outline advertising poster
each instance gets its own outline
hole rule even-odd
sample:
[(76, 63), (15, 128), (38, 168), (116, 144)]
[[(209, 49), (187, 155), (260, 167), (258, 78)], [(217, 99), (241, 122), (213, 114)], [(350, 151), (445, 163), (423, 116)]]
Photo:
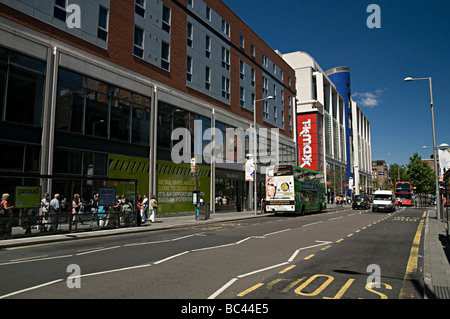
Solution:
[(41, 199), (41, 190), (42, 192), (41, 186), (15, 186), (15, 203), (14, 208), (39, 208)]
[(319, 170), (318, 159), (319, 156), (318, 137), (317, 113), (313, 113), (311, 114), (297, 114), (297, 129), (298, 161), (298, 166), (309, 169), (314, 170)]

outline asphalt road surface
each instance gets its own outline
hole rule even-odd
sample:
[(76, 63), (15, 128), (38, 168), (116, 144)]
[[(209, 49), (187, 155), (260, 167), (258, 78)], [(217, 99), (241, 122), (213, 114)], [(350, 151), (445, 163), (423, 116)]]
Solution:
[(374, 213), (370, 210), (355, 210), (347, 209), (303, 216), (271, 216), (252, 219), (141, 233), (10, 248), (0, 251), (0, 269), (1, 273), (0, 298), (51, 298), (98, 298), (111, 299), (122, 298), (183, 299), (232, 299), (236, 301), (250, 299), (389, 299), (408, 298), (421, 299), (423, 286), (420, 273), (422, 266), (422, 250), (421, 239), (424, 215), (424, 209), (402, 208), (393, 213)]

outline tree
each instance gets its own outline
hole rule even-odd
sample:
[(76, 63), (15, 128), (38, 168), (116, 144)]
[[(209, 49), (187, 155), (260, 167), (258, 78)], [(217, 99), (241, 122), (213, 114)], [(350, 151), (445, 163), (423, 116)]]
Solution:
[(405, 165), (400, 165), (396, 163), (390, 165), (389, 170), (389, 177), (392, 182), (394, 186), (396, 182), (405, 181), (403, 182), (407, 182), (409, 181), (409, 177)]
[(427, 163), (423, 162), (421, 158), (418, 153), (414, 153), (413, 157), (410, 157), (410, 161), (407, 165), (407, 173), (409, 178), (409, 182), (416, 188), (416, 193), (423, 194), (427, 194), (432, 192), (435, 188), (435, 175), (431, 167)]

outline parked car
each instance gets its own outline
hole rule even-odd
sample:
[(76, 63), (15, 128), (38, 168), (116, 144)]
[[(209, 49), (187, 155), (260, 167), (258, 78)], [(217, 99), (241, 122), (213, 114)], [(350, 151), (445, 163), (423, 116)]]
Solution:
[(368, 196), (366, 195), (355, 195), (353, 200), (352, 203), (352, 208), (355, 209), (363, 208), (364, 209), (369, 209), (370, 207), (370, 201)]

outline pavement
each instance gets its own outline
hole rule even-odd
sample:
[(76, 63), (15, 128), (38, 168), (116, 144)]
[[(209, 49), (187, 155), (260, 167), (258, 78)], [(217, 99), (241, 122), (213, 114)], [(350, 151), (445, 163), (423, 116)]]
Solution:
[[(204, 219), (202, 214), (197, 221), (194, 215), (172, 216), (168, 215), (156, 216), (155, 223), (148, 223), (143, 224), (139, 227), (125, 227), (123, 228), (90, 230), (88, 226), (82, 231), (67, 233), (38, 235), (25, 237), (16, 237), (25, 233), (23, 227), (13, 227), (13, 239), (0, 240), (0, 249), (29, 245), (35, 245), (52, 242), (63, 241), (104, 236), (112, 236), (120, 234), (126, 234), (177, 228), (181, 227), (202, 225), (261, 217), (270, 215), (272, 214), (256, 214), (252, 211), (234, 212), (220, 211), (210, 215), (208, 219)], [(425, 223), (424, 244), (424, 263), (423, 276), (425, 288), (424, 295), (424, 299), (450, 299), (450, 241), (446, 231), (446, 226), (443, 222), (436, 220), (436, 209), (428, 209)], [(328, 205), (327, 211), (333, 211), (350, 207), (344, 206)], [(35, 228), (32, 233), (39, 232)]]
[(450, 241), (447, 235), (445, 224), (437, 219), (435, 209), (429, 209), (427, 215), (425, 224), (424, 245), (424, 268), (423, 272), (425, 289), (424, 296), (425, 299), (450, 299), (450, 266), (449, 262), (450, 258)]

